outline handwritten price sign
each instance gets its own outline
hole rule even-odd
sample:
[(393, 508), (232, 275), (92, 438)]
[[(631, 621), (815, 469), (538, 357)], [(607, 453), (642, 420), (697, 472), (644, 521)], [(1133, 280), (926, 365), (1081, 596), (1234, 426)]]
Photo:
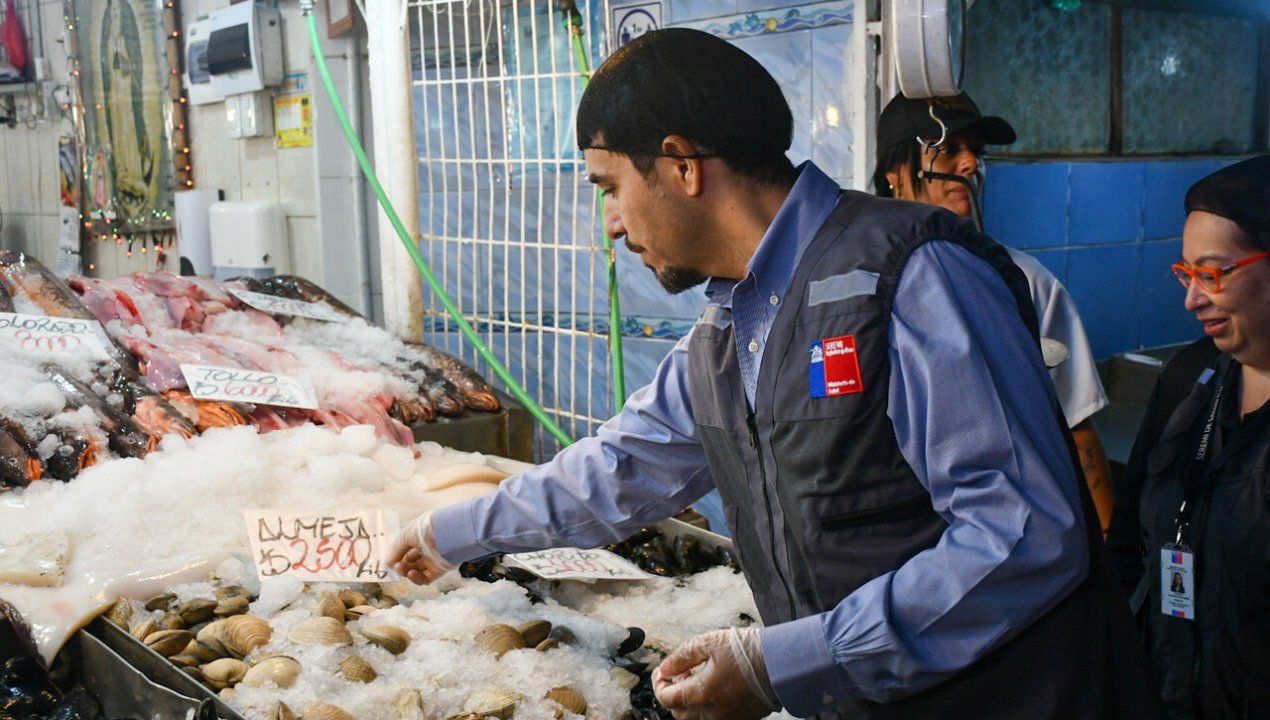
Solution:
[(0, 313), (0, 336), (12, 340), (21, 352), (40, 355), (89, 353), (95, 358), (103, 360), (110, 359), (101, 336), (102, 329), (99, 323), (94, 320), (29, 315), (13, 313)]
[(281, 406), (308, 409), (318, 409), (318, 404), (314, 391), (307, 379), (281, 374), (232, 368), (186, 364), (181, 364), (180, 368), (192, 395), (198, 399), (219, 400)]
[(349, 318), (333, 310), (327, 305), (320, 303), (312, 303), (260, 293), (234, 289), (228, 291), (242, 302), (254, 308), (270, 314), (279, 314), (296, 316), (330, 322), (346, 322)]
[(504, 559), (545, 579), (579, 579), (638, 580), (652, 577), (627, 560), (611, 552), (600, 549), (585, 550), (573, 548), (558, 548), (547, 550), (506, 555)]
[(377, 582), (389, 579), (389, 571), (382, 558), (397, 529), (397, 517), (392, 511), (372, 511), (339, 514), (282, 512), (273, 510), (249, 510), (244, 512), (253, 556), (261, 579), (283, 576), (293, 576), (305, 581), (348, 581)]

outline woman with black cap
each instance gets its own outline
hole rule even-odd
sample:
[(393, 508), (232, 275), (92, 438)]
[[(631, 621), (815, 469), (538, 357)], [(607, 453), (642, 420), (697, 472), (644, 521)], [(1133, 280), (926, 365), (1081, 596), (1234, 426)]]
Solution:
[(1270, 718), (1270, 506), (1270, 293), (1270, 155), (1233, 164), (1199, 181), (1187, 193), (1181, 260), (1172, 269), (1186, 289), (1185, 306), (1202, 323), (1206, 337), (1180, 352), (1164, 367), (1133, 450), (1117, 502), (1109, 545), (1133, 594), (1131, 601), (1146, 629), (1148, 649), (1170, 718)]
[[(956, 96), (922, 100), (898, 95), (885, 106), (877, 125), (878, 153), (874, 179), (875, 194), (940, 206), (962, 217), (979, 217), (976, 193), (982, 189), (984, 145), (1010, 145), (1018, 138), (1008, 121), (996, 116), (984, 116), (966, 92)], [(1060, 281), (1035, 258), (1013, 248), (1006, 249), (1027, 278), (1043, 336), (1062, 344), (1068, 353), (1052, 359), (1047, 352), (1046, 363), (1066, 420), (1079, 453), (1081, 465), (1105, 535), (1110, 522), (1114, 500), (1111, 475), (1103, 446), (1091, 416), (1109, 404), (1076, 305)], [(943, 142), (932, 149), (918, 140), (935, 143), (943, 137)], [(967, 185), (975, 185), (974, 194)]]

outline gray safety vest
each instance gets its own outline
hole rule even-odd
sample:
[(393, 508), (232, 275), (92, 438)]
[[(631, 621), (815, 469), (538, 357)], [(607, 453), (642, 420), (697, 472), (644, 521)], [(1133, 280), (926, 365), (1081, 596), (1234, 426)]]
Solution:
[[(951, 214), (933, 207), (846, 192), (804, 253), (767, 340), (751, 413), (742, 384), (730, 311), (717, 305), (707, 308), (694, 329), (689, 348), (690, 391), (697, 428), (724, 505), (738, 557), (765, 623), (771, 625), (827, 611), (868, 580), (893, 570), (938, 541), (947, 526), (899, 450), (887, 409), (890, 367), (888, 338), (893, 297), (907, 258), (920, 244), (933, 239), (953, 241), (990, 263), (1006, 281), (1034, 338), (1038, 328), (1025, 277), (1002, 247)], [(1126, 607), (1110, 585), (1097, 520), (1083, 479), (1072, 475), (1084, 499), (1091, 558), (1089, 577), (1053, 610), (981, 660), (935, 688), (895, 702), (880, 704), (857, 699), (824, 697), (825, 718), (1154, 718), (1146, 668)], [(819, 388), (810, 368), (817, 362), (834, 364), (832, 372), (819, 372), (834, 388)], [(1067, 433), (1056, 406), (1053, 421)], [(813, 399), (821, 391), (841, 393)]]

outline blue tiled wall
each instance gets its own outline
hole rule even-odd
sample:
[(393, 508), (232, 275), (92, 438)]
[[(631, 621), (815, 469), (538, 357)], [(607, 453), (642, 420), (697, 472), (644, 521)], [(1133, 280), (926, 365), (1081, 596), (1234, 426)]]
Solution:
[(984, 199), (984, 221), (987, 232), (1002, 243), (1031, 252), (1065, 284), (1079, 309), (1096, 358), (1125, 351), (1187, 341), (1200, 336), (1199, 324), (1182, 308), (1183, 292), (1168, 267), (1180, 258), (1184, 194), (1191, 184), (1231, 161), (1229, 159), (1156, 159), (1140, 161), (1024, 162), (990, 160)]

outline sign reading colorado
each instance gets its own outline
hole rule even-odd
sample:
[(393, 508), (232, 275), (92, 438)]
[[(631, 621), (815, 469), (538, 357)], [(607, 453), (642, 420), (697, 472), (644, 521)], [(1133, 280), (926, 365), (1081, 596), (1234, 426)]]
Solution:
[(15, 344), (20, 352), (34, 355), (65, 354), (79, 355), (86, 353), (99, 360), (110, 359), (99, 333), (104, 332), (97, 320), (44, 316), (38, 316), (4, 312), (0, 314), (0, 337), (7, 338)]
[(832, 338), (828, 338), (812, 342), (810, 348), (809, 381), (809, 397), (820, 398), (861, 392), (863, 390), (854, 334)]
[(253, 403), (307, 409), (317, 409), (318, 405), (313, 388), (307, 379), (282, 374), (233, 368), (187, 364), (181, 364), (180, 368), (192, 395), (198, 399)]

